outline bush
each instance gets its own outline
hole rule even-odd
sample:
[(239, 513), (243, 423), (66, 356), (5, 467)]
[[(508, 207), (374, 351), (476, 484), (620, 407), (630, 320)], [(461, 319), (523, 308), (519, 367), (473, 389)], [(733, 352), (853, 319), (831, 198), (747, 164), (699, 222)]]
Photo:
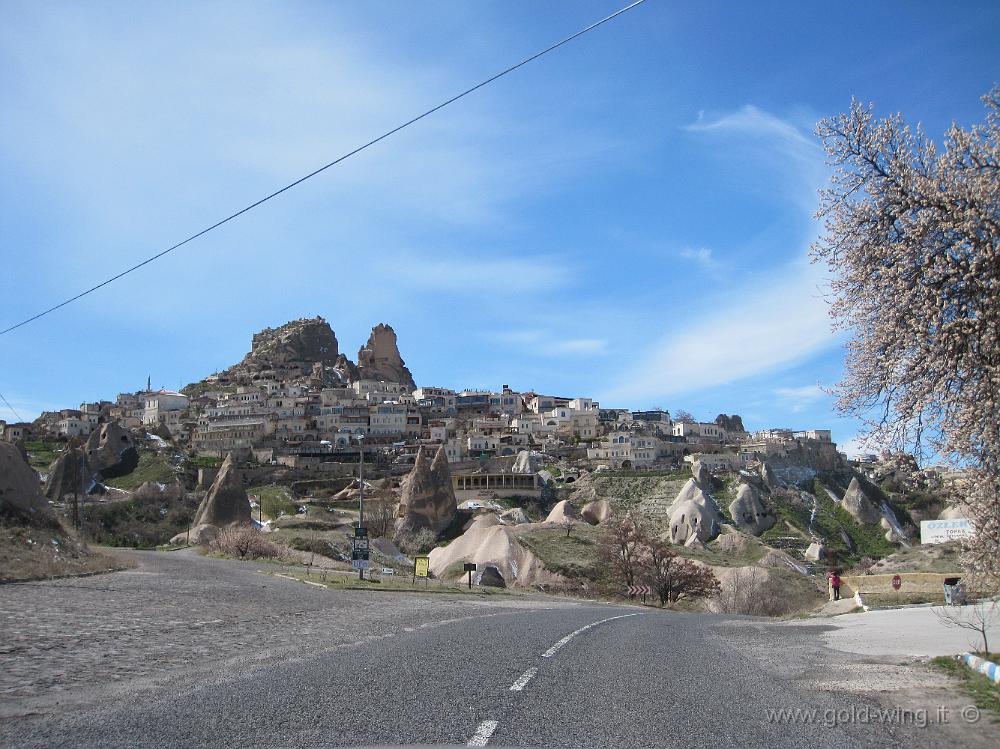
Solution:
[(403, 553), (411, 556), (417, 554), (423, 554), (435, 547), (437, 540), (437, 535), (428, 529), (422, 529), (415, 531), (400, 529), (395, 535), (394, 542), (400, 549)]
[(263, 558), (280, 559), (283, 555), (281, 547), (264, 538), (260, 531), (250, 527), (223, 529), (210, 545), (211, 551), (227, 556), (236, 557), (240, 559), (258, 559)]

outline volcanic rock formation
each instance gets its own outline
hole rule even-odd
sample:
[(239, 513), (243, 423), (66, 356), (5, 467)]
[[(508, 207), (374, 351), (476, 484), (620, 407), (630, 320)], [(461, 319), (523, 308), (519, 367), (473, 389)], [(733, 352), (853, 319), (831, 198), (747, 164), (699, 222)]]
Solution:
[[(193, 521), (189, 539), (192, 544), (204, 544), (213, 540), (224, 527), (251, 525), (251, 508), (247, 494), (242, 485), (242, 479), (230, 453), (223, 463), (209, 491), (200, 505)], [(184, 543), (188, 538), (187, 533), (180, 533), (172, 539), (172, 543)]]
[(305, 374), (311, 374), (315, 362), (327, 367), (333, 367), (339, 358), (339, 346), (332, 327), (321, 317), (291, 321), (277, 328), (267, 328), (253, 335), (251, 350), (233, 370), (237, 371), (254, 372), (266, 370), (286, 371), (293, 370)]
[(70, 445), (65, 450), (49, 467), (45, 489), (45, 494), (49, 500), (57, 502), (75, 494), (85, 495), (93, 489), (96, 483), (91, 469), (87, 460), (86, 451), (81, 447)]
[(451, 524), (457, 510), (457, 502), (452, 484), (450, 470), (444, 448), (440, 445), (433, 460), (429, 461), (423, 447), (419, 447), (415, 460), (414, 467), (401, 483), (400, 511), (402, 515), (401, 528), (411, 531), (427, 528), (437, 535)]
[(865, 524), (878, 523), (882, 518), (882, 513), (877, 503), (868, 496), (856, 477), (851, 482), (842, 500), (841, 505), (858, 523)]
[(399, 352), (396, 333), (390, 326), (380, 323), (374, 327), (366, 345), (359, 350), (358, 355), (357, 370), (360, 378), (365, 379), (390, 381), (407, 385), (411, 390), (416, 388), (412, 375), (406, 366)]
[(591, 525), (598, 525), (606, 521), (611, 515), (611, 507), (607, 500), (602, 499), (589, 502), (582, 508), (580, 515), (583, 520)]
[(92, 432), (85, 445), (87, 463), (98, 481), (125, 475), (133, 471), (138, 466), (139, 456), (130, 434), (116, 422), (111, 422)]
[(749, 484), (741, 483), (738, 488), (736, 498), (729, 506), (729, 512), (736, 526), (742, 530), (756, 536), (758, 536), (775, 525), (776, 517), (765, 507), (757, 490)]
[(0, 517), (21, 520), (36, 518), (48, 509), (48, 501), (40, 489), (38, 476), (24, 459), (20, 451), (10, 443), (0, 442)]

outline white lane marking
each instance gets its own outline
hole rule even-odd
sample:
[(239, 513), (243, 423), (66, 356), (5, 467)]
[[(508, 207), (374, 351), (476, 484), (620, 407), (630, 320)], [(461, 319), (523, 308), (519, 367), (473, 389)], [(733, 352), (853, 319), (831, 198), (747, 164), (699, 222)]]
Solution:
[(514, 682), (509, 689), (509, 691), (522, 691), (531, 679), (539, 672), (537, 666), (529, 669)]
[(490, 738), (498, 726), (498, 721), (492, 720), (487, 720), (479, 724), (475, 733), (468, 741), (467, 746), (486, 746)]
[(576, 636), (591, 628), (610, 621), (640, 615), (638, 614), (626, 614), (605, 619), (586, 625), (571, 633), (561, 639), (550, 648), (543, 653), (541, 657), (546, 658), (551, 657)]

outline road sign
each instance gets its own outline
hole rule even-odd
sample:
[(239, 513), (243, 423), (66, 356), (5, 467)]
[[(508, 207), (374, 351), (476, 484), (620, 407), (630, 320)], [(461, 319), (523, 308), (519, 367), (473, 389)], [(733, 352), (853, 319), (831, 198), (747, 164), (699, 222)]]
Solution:
[(364, 570), (369, 568), (369, 540), (367, 537), (357, 538), (352, 539), (353, 543), (352, 552), (352, 568), (359, 570)]
[(974, 537), (974, 528), (967, 518), (952, 518), (954, 519), (921, 521), (920, 526), (920, 532), (921, 544), (934, 544)]
[(414, 561), (414, 575), (418, 577), (429, 577), (429, 557), (425, 556), (417, 556)]
[(650, 586), (627, 586), (627, 591), (629, 596), (642, 595), (647, 595), (652, 592)]
[(466, 562), (464, 565), (464, 571), (468, 573), (468, 587), (471, 591), (472, 587), (472, 573), (476, 571), (477, 567), (476, 563), (472, 563)]
[(383, 567), (382, 570), (382, 574), (386, 576), (389, 576), (394, 575), (394, 569), (392, 568)]
[(893, 588), (898, 591), (900, 589), (902, 582), (901, 578), (898, 574), (893, 576), (891, 583)]

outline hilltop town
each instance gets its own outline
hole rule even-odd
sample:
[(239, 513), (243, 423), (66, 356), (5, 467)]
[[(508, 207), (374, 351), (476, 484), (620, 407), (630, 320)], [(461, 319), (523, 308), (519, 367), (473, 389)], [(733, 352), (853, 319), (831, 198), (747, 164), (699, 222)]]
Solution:
[(354, 363), (340, 352), (336, 336), (325, 319), (298, 320), (253, 335), (251, 350), (240, 363), (176, 391), (149, 389), (43, 414), (32, 423), (0, 423), (5, 441), (46, 437), (85, 439), (101, 425), (114, 422), (127, 430), (144, 430), (200, 455), (279, 463), (290, 466), (323, 464), (322, 456), (364, 445), (367, 452), (404, 461), (421, 445), (442, 445), (450, 463), (513, 456), (526, 448), (614, 469), (650, 469), (676, 467), (682, 461), (698, 460), (713, 468), (737, 469), (764, 460), (786, 459), (790, 454), (807, 454), (817, 470), (833, 470), (839, 458), (829, 430), (795, 431), (777, 428), (747, 433), (739, 416), (721, 415), (712, 422), (698, 422), (686, 414), (673, 418), (668, 411), (603, 408), (590, 397), (575, 395), (565, 397), (511, 389), (507, 384), (493, 390), (460, 390), (417, 384), (399, 353), (395, 331), (387, 325), (377, 325)]
[(919, 520), (954, 516), (942, 489), (954, 476), (922, 469), (900, 456), (851, 460), (838, 451), (829, 430), (745, 429), (740, 415), (721, 414), (712, 421), (698, 421), (687, 413), (606, 407), (583, 394), (552, 395), (501, 386), (492, 390), (458, 390), (418, 383), (401, 356), (394, 330), (377, 324), (354, 362), (341, 351), (332, 327), (320, 317), (295, 321), (254, 334), (250, 350), (239, 363), (176, 391), (147, 389), (42, 415), (32, 423), (3, 424), (3, 440), (17, 444), (38, 474), (45, 499), (95, 540), (118, 545), (213, 544), (223, 529), (251, 525), (288, 550), (318, 552), (336, 566), (349, 560), (349, 530), (363, 520), (383, 541), (377, 556), (386, 565), (410, 565), (414, 554), (430, 552), (430, 573), (454, 579), (469, 561), (499, 584), (588, 589), (602, 580), (598, 554), (600, 528), (612, 517), (632, 517), (687, 556), (711, 567), (722, 581), (749, 569), (764, 569), (759, 581), (803, 594), (786, 597), (785, 608), (815, 604), (822, 596), (822, 574), (831, 565), (872, 567), (913, 541)]

